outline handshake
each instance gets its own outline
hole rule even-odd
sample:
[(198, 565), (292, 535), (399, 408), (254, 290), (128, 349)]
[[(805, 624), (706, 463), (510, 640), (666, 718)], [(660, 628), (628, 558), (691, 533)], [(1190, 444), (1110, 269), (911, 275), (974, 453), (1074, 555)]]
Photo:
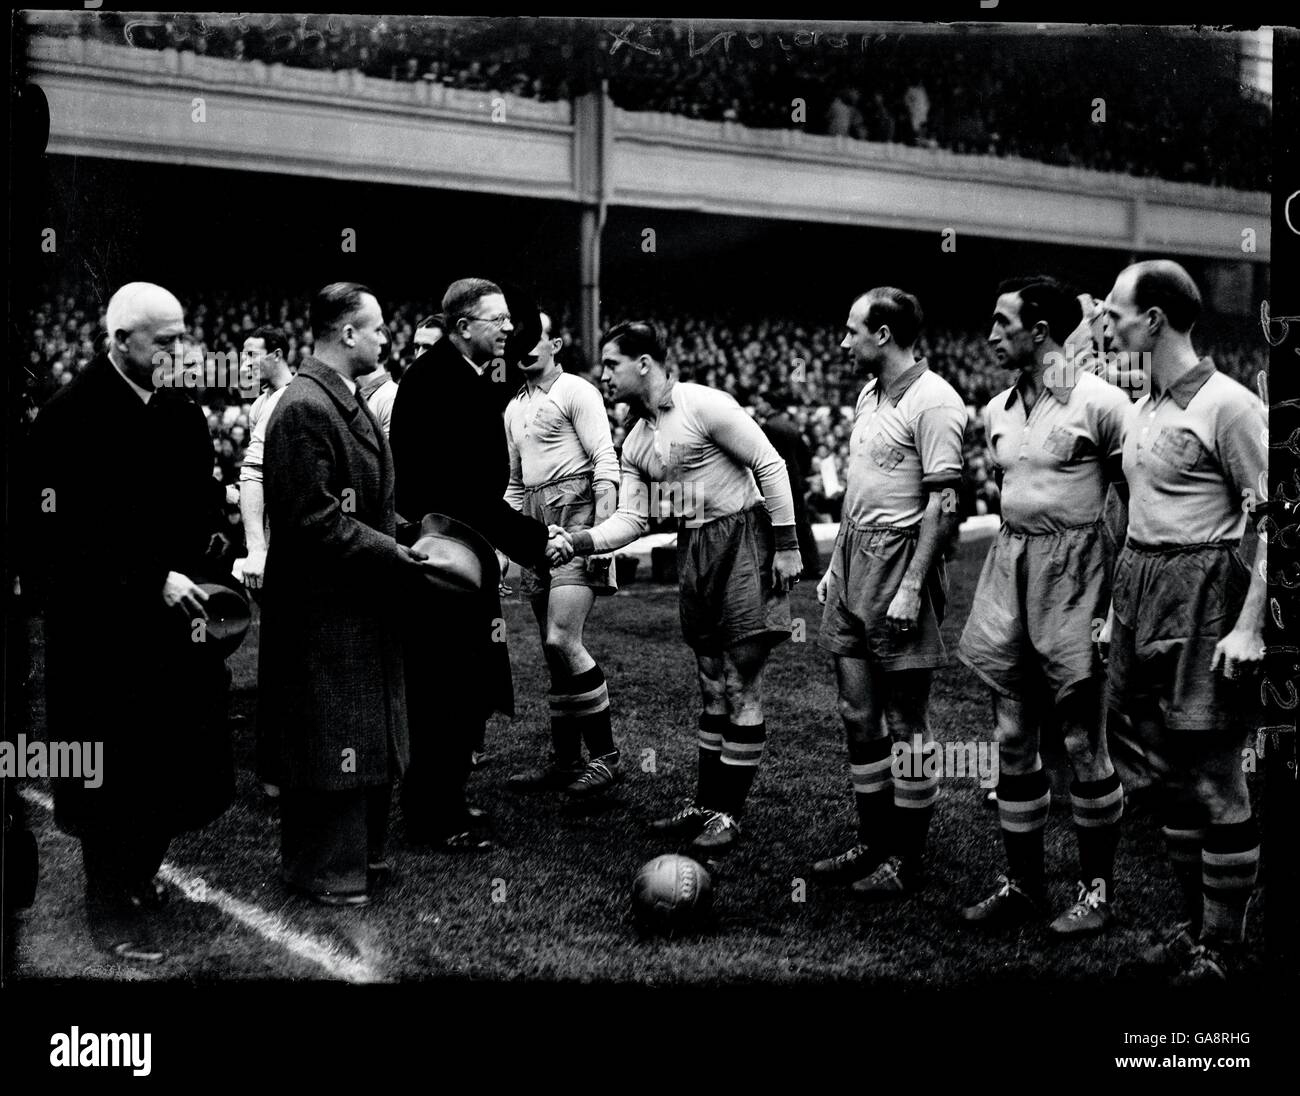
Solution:
[(548, 528), (549, 538), (546, 551), (547, 562), (553, 567), (557, 567), (569, 562), (575, 555), (573, 544), (567, 532), (560, 526), (551, 523)]

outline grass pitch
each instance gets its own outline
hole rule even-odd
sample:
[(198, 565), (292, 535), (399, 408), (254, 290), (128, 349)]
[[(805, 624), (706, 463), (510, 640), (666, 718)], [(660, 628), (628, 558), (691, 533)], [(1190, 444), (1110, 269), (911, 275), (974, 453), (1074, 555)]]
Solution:
[[(1127, 812), (1117, 868), (1117, 926), (1098, 941), (1056, 944), (1042, 925), (991, 938), (959, 927), (955, 908), (985, 895), (1003, 864), (996, 818), (974, 778), (944, 779), (931, 833), (928, 888), (915, 898), (866, 908), (841, 889), (818, 888), (808, 877), (810, 862), (853, 843), (855, 823), (830, 657), (815, 645), (820, 614), (812, 581), (803, 582), (793, 596), (793, 614), (806, 623), (806, 641), (783, 644), (769, 663), (765, 691), (769, 743), (744, 822), (746, 841), (716, 875), (714, 922), (705, 934), (674, 940), (640, 940), (629, 921), (629, 888), (638, 865), (671, 848), (643, 833), (646, 822), (674, 809), (694, 792), (698, 703), (692, 655), (681, 641), (675, 588), (639, 584), (598, 603), (587, 629), (587, 644), (609, 677), (615, 732), (629, 777), (616, 793), (616, 809), (583, 817), (565, 816), (554, 797), (513, 795), (500, 786), (508, 772), (533, 762), (548, 749), (545, 670), (531, 614), (516, 595), (505, 602), (519, 716), (489, 725), (490, 764), (471, 777), (470, 798), (492, 814), (499, 848), (479, 857), (444, 857), (407, 845), (396, 809), (389, 843), (395, 878), (383, 901), (363, 910), (326, 912), (290, 895), (279, 880), (277, 809), (263, 798), (252, 768), (257, 624), (235, 657), (232, 717), (240, 769), (238, 802), (216, 823), (174, 841), (168, 859), (190, 882), (191, 894), (220, 892), (253, 916), (232, 917), (229, 906), (174, 897), (163, 923), (172, 958), (154, 970), (107, 961), (91, 944), (84, 920), (79, 849), (37, 804), (28, 811), (41, 848), (41, 881), (35, 906), (20, 916), (16, 977), (190, 980), (334, 978), (350, 962), (381, 982), (455, 977), (490, 980), (634, 981), (643, 984), (864, 982), (899, 986), (960, 987), (1005, 980), (1153, 981), (1136, 963), (1148, 930), (1173, 920), (1176, 893), (1154, 821), (1140, 806)], [(939, 739), (990, 739), (990, 705), (982, 684), (957, 661), (935, 678), (931, 722)], [(1057, 911), (1073, 900), (1075, 852), (1067, 799), (1057, 794), (1046, 840), (1050, 896)], [(950, 605), (943, 638), (955, 650), (989, 540), (964, 542), (950, 569)], [(1250, 933), (1256, 954), (1261, 950), (1256, 915)], [(44, 733), (38, 703), (31, 733)]]

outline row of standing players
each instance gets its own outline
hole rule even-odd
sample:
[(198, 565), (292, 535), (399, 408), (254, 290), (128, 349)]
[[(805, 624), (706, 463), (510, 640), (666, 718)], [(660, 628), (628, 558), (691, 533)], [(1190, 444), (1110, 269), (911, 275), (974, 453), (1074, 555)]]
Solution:
[[(374, 294), (353, 282), (328, 285), (312, 302), (314, 351), (262, 409), (257, 498), (264, 503), (265, 541), (250, 536), (249, 588), (261, 586), (258, 772), (281, 791), (281, 849), (285, 882), (325, 905), (364, 905), (383, 889), (391, 788), (399, 775), (407, 835), (449, 853), (487, 849), (483, 815), (464, 800), (471, 759), (492, 711), (514, 712), (494, 563), (519, 562), (551, 672), (551, 760), (508, 781), (516, 790), (555, 789), (576, 800), (603, 794), (621, 779), (604, 675), (581, 640), (595, 598), (614, 589), (608, 554), (644, 534), (661, 484), (692, 500), (677, 541), (682, 635), (695, 653), (702, 699), (695, 801), (651, 826), (706, 860), (724, 856), (741, 838), (740, 818), (766, 743), (761, 684), (767, 657), (790, 632), (788, 594), (802, 570), (786, 463), (729, 395), (671, 379), (661, 337), (651, 324), (621, 323), (602, 340), (603, 385), (635, 416), (618, 461), (598, 391), (558, 369), (546, 317), (509, 305), (498, 285), (462, 278), (442, 298), (446, 336), (413, 363), (395, 392), (387, 432), (357, 390), (384, 350), (384, 319)], [(1008, 868), (989, 897), (961, 912), (972, 925), (1005, 926), (1040, 917), (1045, 907), (1043, 839), (1051, 793), (1037, 747), (1043, 718), (1060, 724), (1074, 772), (1071, 800), (1079, 847), (1078, 898), (1050, 926), (1063, 935), (1093, 935), (1110, 925), (1123, 790), (1106, 746), (1106, 703), (1126, 713), (1135, 745), (1165, 788), (1165, 831), (1187, 918), (1154, 939), (1151, 959), (1178, 965), (1184, 978), (1223, 978), (1242, 939), (1259, 847), (1238, 754), (1248, 729), (1241, 685), (1262, 655), (1263, 567), (1248, 572), (1236, 549), (1266, 458), (1261, 403), (1191, 350), (1200, 294), (1182, 267), (1158, 261), (1126, 268), (1103, 306), (1106, 347), (1144, 355), (1152, 391), (1136, 403), (1061, 350), (1080, 326), (1080, 302), (1049, 277), (1018, 278), (1000, 287), (989, 343), (1018, 381), (987, 408), (990, 454), (1002, 478), (1004, 521), (986, 561), (958, 655), (992, 688), (1000, 766), (997, 798)], [(910, 293), (878, 287), (853, 301), (842, 345), (868, 378), (856, 408), (843, 522), (817, 596), (825, 606), (819, 645), (833, 653), (860, 830), (854, 846), (813, 866), (814, 875), (878, 902), (917, 891), (939, 780), (929, 764), (898, 771), (893, 743), (934, 745), (927, 720), (931, 673), (944, 664), (945, 549), (956, 531), (966, 409), (953, 389), (913, 354), (922, 308)], [(132, 282), (109, 302), (109, 353), (37, 417), (34, 468), (60, 492), (59, 519), (40, 522), (47, 548), (47, 677), (51, 736), (95, 717), (87, 707), (130, 688), (177, 619), (203, 616), (203, 593), (179, 564), (197, 558), (210, 452), (172, 392), (149, 391), (153, 352), (183, 333), (181, 304), (159, 287)], [(165, 892), (154, 876), (172, 834), (214, 818), (230, 800), (229, 747), (213, 719), (187, 738), (187, 767), (175, 771), (175, 715), (195, 711), (195, 682), (221, 693), (209, 658), (142, 699), (129, 772), (105, 797), (56, 781), (58, 821), (82, 839), (92, 926), (103, 944), (128, 959), (161, 959), (147, 920)], [(172, 462), (133, 494), (132, 517), (156, 534), (143, 560), (120, 552), (122, 610), (136, 613), (138, 650), (100, 661), (85, 690), (86, 639), (69, 570), (87, 551), (66, 533), (100, 514), (84, 467), (68, 455), (87, 442), (93, 401), (108, 397), (142, 411), (141, 429)], [(420, 527), (397, 516), (446, 515), (470, 529), (492, 577), (474, 597), (437, 595), (415, 540)], [(496, 373), (517, 328), (532, 350), (518, 356), (526, 381), (502, 414)], [(1098, 640), (1111, 642), (1108, 686)], [(1105, 532), (1119, 520), (1117, 561)], [(205, 486), (195, 477), (201, 439)]]

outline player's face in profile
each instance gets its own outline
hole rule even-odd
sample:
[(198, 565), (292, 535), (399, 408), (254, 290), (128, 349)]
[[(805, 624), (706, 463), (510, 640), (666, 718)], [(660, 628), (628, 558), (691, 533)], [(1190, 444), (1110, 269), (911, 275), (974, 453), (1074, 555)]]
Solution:
[(261, 380), (269, 381), (268, 371), (274, 363), (274, 358), (267, 353), (264, 339), (260, 338), (250, 337), (244, 341), (241, 358), (243, 363), (249, 368), (256, 366)]
[(1008, 293), (1000, 296), (997, 301), (988, 341), (1000, 365), (1010, 368), (1022, 368), (1033, 362), (1034, 346), (1031, 333), (1025, 329), (1020, 319), (1021, 299), (1018, 293)]
[(855, 364), (873, 374), (879, 371), (879, 364), (883, 356), (877, 338), (879, 331), (872, 333), (867, 330), (866, 321), (869, 304), (864, 296), (854, 303), (846, 321), (846, 332), (840, 345), (842, 349), (849, 352)]
[(1146, 314), (1137, 310), (1134, 295), (1134, 279), (1125, 272), (1120, 275), (1103, 305), (1103, 333), (1104, 349), (1108, 352), (1142, 353), (1149, 350), (1151, 342)]
[(624, 402), (640, 393), (642, 380), (639, 368), (639, 359), (630, 358), (622, 354), (615, 343), (606, 343), (602, 350), (602, 383), (609, 397), (616, 402)]

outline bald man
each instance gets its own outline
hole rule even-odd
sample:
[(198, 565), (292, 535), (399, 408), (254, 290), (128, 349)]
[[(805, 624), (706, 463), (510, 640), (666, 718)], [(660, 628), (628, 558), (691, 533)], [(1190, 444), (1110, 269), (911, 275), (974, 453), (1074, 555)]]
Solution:
[[(151, 283), (129, 283), (114, 294), (107, 307), (107, 348), (41, 410), (33, 426), (28, 474), (31, 554), (23, 578), (36, 580), (45, 608), (47, 726), (50, 742), (102, 743), (102, 784), (67, 778), (54, 781), (56, 822), (81, 840), (89, 921), (96, 943), (123, 959), (156, 963), (165, 957), (152, 924), (167, 892), (155, 877), (173, 835), (213, 820), (233, 796), (233, 762), (225, 722), (225, 668), (206, 641), (203, 572), (218, 577), (207, 550), (224, 492), (212, 475), (212, 450), (204, 414), (183, 389), (171, 387), (185, 329), (182, 305), (170, 292)], [(123, 437), (132, 439), (130, 478), (115, 486), (105, 482), (102, 454), (119, 450)]]
[(1220, 981), (1227, 975), (1244, 937), (1246, 914), (1258, 870), (1259, 840), (1240, 757), (1251, 730), (1252, 673), (1263, 662), (1266, 544), (1259, 539), (1250, 569), (1237, 551), (1249, 513), (1262, 510), (1267, 462), (1267, 422), (1262, 401), (1194, 351), (1190, 334), (1202, 308), (1198, 288), (1181, 265), (1163, 260), (1138, 263), (1121, 272), (1104, 304), (1106, 348), (1137, 356), (1150, 388), (1128, 411), (1123, 448), (1123, 473), (1130, 490), (1127, 541), (1117, 562), (1110, 619), (1101, 637), (1110, 641), (1109, 687), (1111, 704), (1128, 716), (1164, 793), (1164, 833), (1185, 906), (1185, 920), (1166, 931), (1147, 957), (1180, 968), (1180, 982)]

